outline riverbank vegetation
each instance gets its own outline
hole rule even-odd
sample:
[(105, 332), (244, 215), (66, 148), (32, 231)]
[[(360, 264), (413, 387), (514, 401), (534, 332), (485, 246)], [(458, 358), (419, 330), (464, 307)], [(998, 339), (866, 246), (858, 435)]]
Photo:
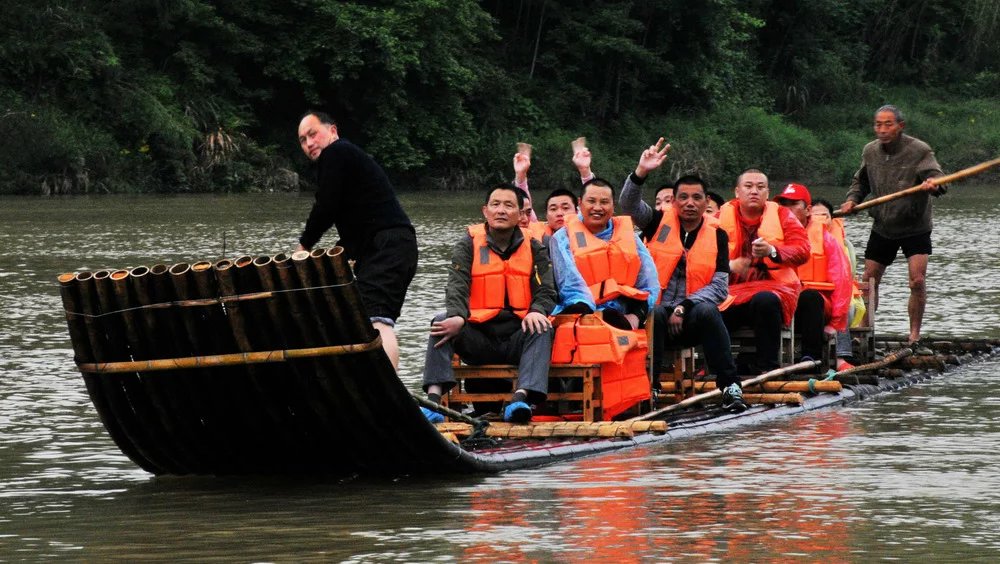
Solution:
[(544, 190), (572, 179), (569, 140), (587, 136), (597, 174), (618, 180), (630, 170), (642, 149), (663, 134), (672, 145), (667, 176), (697, 170), (716, 185), (728, 185), (742, 168), (758, 165), (777, 179), (845, 184), (858, 165), (861, 146), (871, 138), (871, 113), (881, 103), (896, 103), (908, 114), (908, 131), (932, 144), (947, 171), (1000, 155), (1000, 123), (996, 94), (1000, 89), (1000, 5), (990, 0), (851, 1), (823, 0), (685, 2), (681, 0), (421, 0), (249, 2), (193, 0), (121, 1), (9, 0), (0, 29), (0, 193), (163, 192), (294, 190), (307, 166), (293, 138), (298, 117), (307, 108), (325, 109), (338, 118), (342, 135), (362, 145), (386, 167), (400, 188), (480, 189), (486, 183), (511, 177), (510, 159), (519, 140), (535, 145), (532, 184)]

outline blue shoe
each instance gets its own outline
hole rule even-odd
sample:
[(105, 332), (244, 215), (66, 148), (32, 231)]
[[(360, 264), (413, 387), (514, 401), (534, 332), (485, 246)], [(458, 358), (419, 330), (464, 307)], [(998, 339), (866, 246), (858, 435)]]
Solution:
[(421, 410), (427, 421), (433, 424), (443, 423), (445, 419), (444, 416), (437, 412), (432, 410), (425, 407), (421, 407)]
[(531, 419), (532, 414), (530, 406), (524, 402), (519, 401), (508, 404), (504, 410), (504, 421), (517, 424), (523, 424), (528, 423)]

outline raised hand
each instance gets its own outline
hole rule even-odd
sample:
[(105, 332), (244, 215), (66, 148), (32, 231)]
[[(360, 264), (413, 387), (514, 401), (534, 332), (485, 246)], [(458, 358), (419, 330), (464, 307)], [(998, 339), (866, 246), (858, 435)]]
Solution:
[(525, 152), (517, 152), (513, 158), (513, 166), (515, 174), (515, 180), (519, 182), (526, 180), (528, 171), (531, 165), (530, 154)]
[(643, 151), (636, 168), (635, 172), (638, 177), (643, 178), (650, 172), (662, 165), (670, 148), (670, 144), (664, 144), (664, 138), (660, 137), (656, 143)]

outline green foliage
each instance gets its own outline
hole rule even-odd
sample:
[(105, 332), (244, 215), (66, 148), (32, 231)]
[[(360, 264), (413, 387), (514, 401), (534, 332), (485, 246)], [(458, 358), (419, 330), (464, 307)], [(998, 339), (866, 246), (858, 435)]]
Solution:
[(0, 30), (0, 192), (107, 191), (233, 191), (295, 188), (295, 169), (306, 163), (294, 142), (295, 119), (310, 106), (329, 111), (338, 121), (342, 135), (366, 147), (404, 187), (445, 186), (476, 188), (511, 175), (510, 160), (518, 140), (535, 145), (532, 182), (543, 188), (576, 183), (567, 144), (580, 135), (588, 137), (599, 175), (617, 182), (633, 168), (639, 152), (663, 134), (673, 145), (666, 176), (696, 170), (717, 185), (728, 185), (745, 166), (760, 165), (774, 177), (812, 182), (845, 182), (854, 171), (860, 147), (870, 138), (870, 111), (887, 100), (899, 104), (911, 115), (910, 131), (930, 141), (949, 170), (979, 161), (1000, 151), (994, 93), (1000, 88), (1000, 5), (990, 0), (848, 1), (521, 0), (489, 3), (470, 0), (295, 0), (283, 4), (261, 0), (37, 0), (8, 0)]

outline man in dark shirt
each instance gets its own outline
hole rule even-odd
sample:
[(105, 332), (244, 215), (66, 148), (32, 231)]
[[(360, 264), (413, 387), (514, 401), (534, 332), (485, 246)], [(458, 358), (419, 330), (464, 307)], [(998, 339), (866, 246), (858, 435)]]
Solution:
[(705, 215), (708, 200), (704, 181), (693, 175), (681, 176), (673, 185), (673, 201), (654, 211), (641, 197), (641, 188), (648, 174), (663, 164), (668, 146), (661, 148), (662, 139), (644, 152), (635, 171), (626, 179), (619, 201), (624, 212), (632, 217), (655, 260), (662, 290), (659, 304), (654, 309), (654, 365), (659, 369), (666, 346), (703, 346), (708, 370), (715, 375), (718, 389), (723, 390), (723, 408), (738, 413), (747, 409), (731, 350), (730, 337), (718, 306), (727, 301), (729, 279), (728, 238), (725, 231), (718, 228), (716, 220)]
[(326, 113), (310, 111), (303, 116), (298, 126), (298, 140), (303, 151), (317, 166), (317, 186), (316, 199), (299, 241), (299, 250), (310, 250), (330, 227), (335, 225), (340, 239), (337, 244), (344, 248), (346, 258), (354, 261), (354, 271), (364, 306), (375, 328), (379, 331), (385, 351), (394, 367), (398, 369), (398, 344), (393, 328), (400, 313), (407, 289), (416, 271), (417, 247), (414, 228), (399, 202), (386, 174), (373, 158), (355, 145), (339, 137), (336, 124)]
[(905, 120), (899, 109), (891, 105), (884, 105), (875, 112), (874, 129), (877, 139), (867, 144), (863, 149), (861, 167), (855, 174), (845, 202), (841, 207), (842, 213), (848, 213), (869, 194), (879, 198), (919, 184), (924, 188), (923, 192), (870, 208), (869, 213), (874, 219), (869, 240), (865, 252), (864, 281), (874, 278), (874, 298), (869, 308), (873, 313), (877, 306), (878, 287), (886, 268), (894, 261), (901, 248), (908, 263), (910, 295), (908, 304), (909, 324), (909, 342), (913, 344), (919, 342), (926, 301), (926, 275), (928, 260), (931, 251), (932, 213), (930, 195), (939, 196), (945, 193), (947, 187), (934, 185), (933, 178), (941, 175), (942, 171), (929, 144), (904, 134)]

